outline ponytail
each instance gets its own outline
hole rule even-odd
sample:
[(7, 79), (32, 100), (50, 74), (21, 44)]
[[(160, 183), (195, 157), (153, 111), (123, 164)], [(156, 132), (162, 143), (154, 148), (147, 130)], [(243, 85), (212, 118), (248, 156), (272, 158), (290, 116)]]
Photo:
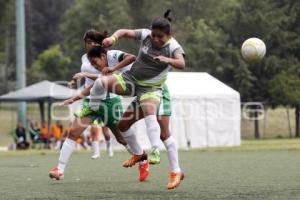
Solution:
[(170, 16), (171, 10), (171, 9), (168, 9), (164, 14), (164, 18), (166, 18), (170, 23), (172, 20)]
[(169, 35), (171, 34), (171, 23), (170, 23), (172, 20), (169, 15), (170, 15), (171, 11), (169, 8), (164, 14), (164, 17), (159, 17), (153, 20), (153, 21), (151, 25), (151, 29), (158, 29), (165, 33)]

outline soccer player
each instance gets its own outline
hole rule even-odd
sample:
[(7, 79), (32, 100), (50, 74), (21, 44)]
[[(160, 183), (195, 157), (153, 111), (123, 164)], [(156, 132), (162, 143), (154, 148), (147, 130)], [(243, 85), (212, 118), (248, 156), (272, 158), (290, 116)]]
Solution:
[[(64, 177), (64, 170), (67, 163), (72, 153), (76, 147), (76, 140), (82, 133), (87, 126), (92, 124), (100, 119), (104, 124), (110, 128), (119, 143), (123, 144), (130, 153), (140, 155), (141, 151), (143, 156), (139, 157), (139, 161), (147, 160), (147, 156), (141, 148), (137, 145), (131, 147), (131, 145), (127, 143), (121, 135), (118, 129), (118, 121), (121, 116), (123, 111), (120, 97), (116, 95), (110, 93), (106, 93), (106, 97), (101, 100), (101, 104), (96, 111), (91, 111), (89, 104), (90, 99), (85, 97), (82, 107), (81, 111), (75, 113), (76, 117), (72, 124), (71, 130), (62, 147), (60, 155), (59, 160), (58, 166), (50, 171), (49, 174), (50, 178), (55, 178), (53, 179), (59, 180)], [(123, 55), (123, 59), (118, 63), (116, 67), (122, 67), (126, 66), (131, 63), (135, 60), (135, 56), (129, 54)], [(82, 72), (77, 74), (73, 77), (74, 79), (72, 85), (76, 80), (81, 77), (89, 78), (91, 81), (99, 76), (99, 72), (97, 74)], [(91, 41), (85, 41), (85, 46), (89, 43), (95, 46), (100, 43), (106, 35), (102, 34), (102, 39), (97, 32), (97, 37), (94, 38), (90, 37)], [(69, 99), (64, 102), (65, 105), (69, 104), (81, 98), (82, 95), (78, 95), (73, 98)], [(84, 75), (89, 74), (89, 77)], [(130, 137), (135, 137), (134, 135)], [(98, 40), (94, 39), (97, 38)]]
[[(168, 88), (165, 83), (162, 88), (162, 93), (161, 102), (158, 113), (157, 112), (158, 118), (158, 122), (160, 126), (161, 132), (160, 137), (167, 151), (167, 155), (169, 164), (170, 174), (170, 180), (166, 187), (169, 189), (174, 189), (179, 185), (181, 180), (184, 176), (181, 171), (179, 164), (178, 151), (174, 137), (170, 133), (169, 129), (169, 125), (170, 117), (172, 113), (170, 96)], [(128, 109), (125, 111), (124, 115), (129, 116), (136, 112), (137, 109), (140, 109), (137, 99), (134, 99), (131, 103)], [(153, 157), (149, 156), (149, 164), (156, 164), (160, 162), (159, 157)], [(136, 122), (134, 121), (129, 122), (122, 120), (123, 126), (129, 126)], [(140, 116), (135, 116), (136, 121), (142, 117)], [(182, 174), (181, 178), (179, 178), (178, 174)]]
[[(107, 37), (107, 32), (103, 32), (102, 34), (99, 32), (93, 29), (86, 31), (83, 38), (85, 44), (85, 48), (87, 51), (93, 47), (95, 46), (99, 46), (104, 38)], [(101, 130), (96, 121), (95, 120), (95, 124), (91, 125), (90, 131), (92, 140), (92, 146), (93, 152), (92, 159), (96, 159), (100, 157), (100, 153), (99, 142), (98, 138)], [(93, 76), (95, 77), (99, 75), (101, 71), (99, 71), (92, 66), (87, 58), (87, 54), (84, 54), (81, 59), (82, 64), (81, 65), (81, 72), (90, 73), (93, 78)], [(105, 140), (108, 154), (111, 158), (113, 156), (113, 152), (112, 148), (111, 139), (109, 132), (107, 128), (103, 127), (102, 130)], [(84, 101), (82, 108), (74, 115), (79, 115), (82, 113), (80, 112), (85, 112), (85, 106), (89, 103), (85, 103), (90, 101), (88, 96)], [(94, 81), (91, 78), (85, 77), (85, 82), (83, 86), (88, 87), (93, 84)], [(77, 83), (78, 79), (82, 77), (78, 76), (74, 76), (71, 82), (70, 83), (71, 86)]]
[[(169, 15), (170, 9), (165, 13), (165, 17), (157, 17), (152, 23), (151, 30), (145, 29), (132, 30), (126, 29), (117, 30), (112, 36), (103, 40), (102, 45), (106, 47), (114, 46), (120, 38), (131, 38), (141, 41), (141, 45), (137, 59), (133, 64), (130, 70), (118, 75), (107, 76), (98, 78), (95, 82), (91, 90), (91, 98), (90, 105), (92, 109), (98, 105), (93, 102), (98, 102), (98, 99), (103, 99), (107, 91), (116, 93), (122, 95), (129, 95), (136, 96), (140, 106), (141, 113), (138, 114), (145, 119), (147, 132), (152, 148), (150, 155), (150, 157), (159, 157), (159, 153), (158, 149), (160, 137), (160, 127), (157, 121), (156, 113), (161, 100), (162, 87), (167, 77), (168, 71), (173, 67), (179, 69), (185, 68), (184, 52), (182, 48), (178, 43), (171, 35), (171, 27)], [(128, 117), (125, 113), (119, 124), (119, 128), (124, 137), (134, 134), (131, 128), (131, 123), (135, 123), (133, 119), (130, 124), (128, 121), (124, 122), (124, 118)], [(177, 187), (184, 176), (182, 172), (177, 172), (173, 173), (170, 173), (170, 181), (167, 188), (171, 189)], [(134, 155), (126, 162), (128, 167), (132, 166), (139, 161), (138, 157), (142, 157), (142, 154), (138, 155)]]

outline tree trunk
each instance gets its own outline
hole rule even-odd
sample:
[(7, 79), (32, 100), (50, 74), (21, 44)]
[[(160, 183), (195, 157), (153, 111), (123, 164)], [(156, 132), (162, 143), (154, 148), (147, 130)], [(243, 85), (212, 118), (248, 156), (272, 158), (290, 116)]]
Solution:
[(286, 108), (288, 123), (288, 125), (289, 137), (292, 138), (292, 131), (290, 117), (289, 108), (288, 107)]
[(296, 126), (294, 127), (296, 127), (295, 134), (296, 137), (300, 137), (300, 126), (299, 128), (300, 124), (300, 106), (296, 106), (295, 115), (296, 122)]
[(259, 139), (260, 138), (259, 127), (258, 113), (256, 110), (254, 113), (254, 133), (255, 139)]

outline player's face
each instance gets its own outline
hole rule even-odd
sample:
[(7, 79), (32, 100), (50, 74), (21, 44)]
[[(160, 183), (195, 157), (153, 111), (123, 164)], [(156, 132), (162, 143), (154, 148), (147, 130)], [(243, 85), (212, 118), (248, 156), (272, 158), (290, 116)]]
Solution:
[(102, 71), (102, 69), (106, 67), (106, 60), (105, 62), (106, 57), (103, 55), (100, 56), (102, 57), (94, 57), (89, 59), (90, 62), (97, 70)]
[(92, 42), (93, 44), (93, 41), (87, 38), (87, 39), (84, 40), (85, 44), (85, 47), (87, 51), (93, 47)]
[(85, 43), (85, 47), (87, 51), (96, 46), (98, 46), (100, 45), (96, 43), (92, 40), (88, 38), (87, 37), (84, 41)]
[(167, 41), (168, 41), (170, 37), (171, 36), (167, 34), (158, 29), (152, 29), (151, 32), (151, 39), (152, 43), (155, 48), (162, 48)]

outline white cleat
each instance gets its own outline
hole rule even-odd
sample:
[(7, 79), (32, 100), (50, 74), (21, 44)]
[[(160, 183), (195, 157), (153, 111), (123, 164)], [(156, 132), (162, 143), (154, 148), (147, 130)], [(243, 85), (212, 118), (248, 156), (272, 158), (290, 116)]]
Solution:
[(100, 157), (100, 155), (99, 155), (95, 154), (97, 155), (92, 155), (91, 158), (94, 159), (99, 159)]

